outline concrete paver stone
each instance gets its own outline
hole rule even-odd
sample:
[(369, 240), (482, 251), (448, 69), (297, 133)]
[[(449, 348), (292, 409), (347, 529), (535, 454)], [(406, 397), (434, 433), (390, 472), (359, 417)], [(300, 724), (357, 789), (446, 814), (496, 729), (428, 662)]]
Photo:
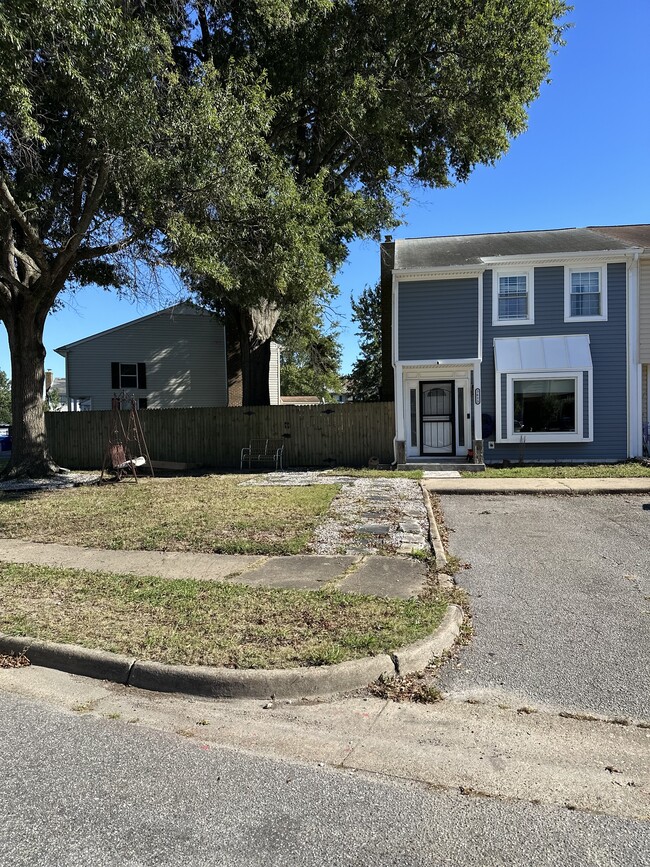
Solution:
[(237, 583), (243, 583), (250, 586), (267, 586), (288, 589), (322, 589), (324, 585), (339, 578), (359, 560), (359, 556), (294, 555), (282, 557), (272, 557), (258, 567), (233, 578)]
[(418, 595), (422, 589), (427, 573), (425, 564), (412, 558), (379, 555), (367, 557), (355, 571), (345, 577), (340, 583), (338, 587), (341, 591), (346, 592), (407, 599)]
[(390, 532), (390, 524), (382, 524), (370, 523), (368, 524), (359, 525), (356, 529), (356, 533), (382, 536), (387, 536)]

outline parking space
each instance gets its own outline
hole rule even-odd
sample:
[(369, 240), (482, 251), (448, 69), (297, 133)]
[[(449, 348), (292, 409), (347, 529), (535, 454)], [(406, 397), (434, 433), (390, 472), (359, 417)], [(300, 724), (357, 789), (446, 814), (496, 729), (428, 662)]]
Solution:
[(650, 497), (646, 495), (573, 496), (513, 495), (444, 495), (441, 502), (450, 535), (450, 551), (472, 566), (459, 572), (457, 580), (471, 595), (474, 614), (475, 637), (471, 645), (441, 671), (442, 687), (455, 694), (511, 703), (539, 704), (610, 715), (650, 719)]

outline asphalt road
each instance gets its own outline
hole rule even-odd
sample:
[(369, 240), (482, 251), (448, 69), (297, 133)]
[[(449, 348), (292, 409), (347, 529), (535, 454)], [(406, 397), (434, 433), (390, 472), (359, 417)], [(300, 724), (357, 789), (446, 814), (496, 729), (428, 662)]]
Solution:
[(269, 759), (222, 748), (206, 749), (194, 740), (85, 715), (66, 713), (26, 699), (0, 692), (0, 863), (5, 867), (168, 867), (221, 867), (365, 865), (381, 863), (387, 867), (529, 865), (645, 867), (650, 863), (650, 824), (566, 810), (430, 790), (422, 785)]
[(515, 693), (519, 700), (616, 716), (650, 719), (650, 499), (647, 495), (561, 496), (518, 495), (472, 496), (443, 495), (442, 507), (450, 534), (450, 550), (472, 566), (457, 575), (457, 581), (471, 593), (475, 630), (474, 640), (456, 661), (442, 671), (442, 686), (449, 691), (494, 697)]

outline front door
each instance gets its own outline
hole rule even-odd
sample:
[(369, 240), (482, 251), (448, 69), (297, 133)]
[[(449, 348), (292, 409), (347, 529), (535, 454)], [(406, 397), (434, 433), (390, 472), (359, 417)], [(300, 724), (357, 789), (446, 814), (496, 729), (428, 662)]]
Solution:
[(421, 455), (428, 455), (435, 454), (442, 455), (455, 455), (454, 410), (454, 381), (441, 381), (439, 382), (420, 382), (421, 438)]

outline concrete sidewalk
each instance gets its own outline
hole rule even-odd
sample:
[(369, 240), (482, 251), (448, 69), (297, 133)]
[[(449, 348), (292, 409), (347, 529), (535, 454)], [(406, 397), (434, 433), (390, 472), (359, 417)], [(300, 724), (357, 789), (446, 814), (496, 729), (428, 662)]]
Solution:
[(475, 474), (470, 477), (459, 478), (423, 479), (423, 485), (427, 490), (441, 494), (511, 494), (515, 493), (526, 494), (622, 494), (626, 493), (635, 494), (650, 493), (650, 478), (562, 478), (482, 478), (480, 474)]
[(230, 582), (285, 589), (319, 590), (326, 586), (345, 592), (406, 599), (416, 596), (421, 590), (427, 578), (426, 563), (404, 556), (350, 555), (328, 556), (320, 555), (256, 556), (150, 551), (106, 550), (47, 543), (38, 543), (14, 539), (0, 539), (0, 561), (146, 576), (155, 576), (170, 579), (188, 579)]

